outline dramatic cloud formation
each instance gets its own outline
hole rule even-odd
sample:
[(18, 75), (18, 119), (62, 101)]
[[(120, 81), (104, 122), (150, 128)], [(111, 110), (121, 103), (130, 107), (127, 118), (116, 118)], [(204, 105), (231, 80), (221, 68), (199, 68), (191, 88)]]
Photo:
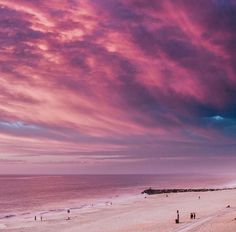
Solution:
[(199, 172), (233, 172), (236, 164), (236, 42), (236, 1), (232, 0), (148, 0), (86, 0), (41, 1), (25, 0), (0, 0), (0, 163), (0, 169), (2, 173), (26, 172), (31, 173), (118, 173)]

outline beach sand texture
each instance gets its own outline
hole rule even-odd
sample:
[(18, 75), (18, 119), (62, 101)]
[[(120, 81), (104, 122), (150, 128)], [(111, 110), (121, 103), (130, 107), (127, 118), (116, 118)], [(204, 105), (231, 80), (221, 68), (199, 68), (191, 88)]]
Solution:
[[(75, 211), (71, 211), (70, 216), (71, 220), (66, 220), (68, 215), (64, 212), (60, 214), (54, 215), (53, 214), (45, 216), (43, 221), (34, 221), (32, 217), (16, 219), (7, 219), (0, 223), (0, 231), (13, 232), (79, 232), (77, 231), (86, 232), (173, 232), (236, 232), (236, 205), (236, 190), (230, 190), (226, 191), (197, 193), (177, 193), (169, 194), (167, 198), (165, 194), (148, 196), (142, 195), (131, 198), (123, 199), (118, 199), (111, 204), (101, 204), (96, 206)], [(178, 209), (180, 213), (180, 223), (175, 225), (176, 213)], [(190, 219), (190, 212), (196, 212), (196, 219)], [(226, 208), (228, 204), (231, 208)], [(201, 196), (200, 200), (197, 196)]]

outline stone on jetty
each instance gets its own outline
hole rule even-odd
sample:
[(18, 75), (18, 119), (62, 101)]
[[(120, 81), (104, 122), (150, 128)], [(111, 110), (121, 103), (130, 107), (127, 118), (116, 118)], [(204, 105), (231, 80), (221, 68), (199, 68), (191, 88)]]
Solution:
[(144, 194), (145, 194), (145, 193), (149, 195), (158, 194), (177, 193), (188, 192), (205, 192), (214, 191), (231, 190), (236, 189), (236, 188), (208, 188), (192, 189), (154, 189), (150, 188), (145, 190), (141, 193)]

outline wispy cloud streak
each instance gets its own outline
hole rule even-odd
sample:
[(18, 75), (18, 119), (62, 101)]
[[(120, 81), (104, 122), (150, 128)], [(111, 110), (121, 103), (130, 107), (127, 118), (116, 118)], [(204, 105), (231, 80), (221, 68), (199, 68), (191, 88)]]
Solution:
[[(6, 173), (10, 165), (14, 165), (16, 171), (20, 172), (27, 167), (29, 172), (39, 171), (42, 165), (48, 162), (47, 171), (51, 166), (54, 172), (68, 172), (71, 163), (71, 172), (111, 172), (112, 168), (117, 172), (150, 172), (191, 170), (197, 163), (199, 170), (230, 170), (229, 156), (235, 165), (236, 109), (236, 77), (235, 27), (236, 4), (234, 0), (195, 1), (171, 0), (160, 1), (130, 0), (94, 0), (40, 1), (12, 1), (0, 0), (0, 160), (0, 166)], [(121, 161), (123, 166), (116, 168)], [(209, 168), (210, 162), (215, 168)]]

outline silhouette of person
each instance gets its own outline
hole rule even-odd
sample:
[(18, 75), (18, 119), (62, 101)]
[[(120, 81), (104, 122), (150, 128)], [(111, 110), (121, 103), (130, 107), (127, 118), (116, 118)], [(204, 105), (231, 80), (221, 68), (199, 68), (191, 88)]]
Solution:
[(177, 210), (177, 216), (176, 223), (179, 223), (179, 210)]
[(70, 209), (67, 210), (68, 216), (68, 220), (70, 220), (70, 215), (69, 217), (70, 211)]

